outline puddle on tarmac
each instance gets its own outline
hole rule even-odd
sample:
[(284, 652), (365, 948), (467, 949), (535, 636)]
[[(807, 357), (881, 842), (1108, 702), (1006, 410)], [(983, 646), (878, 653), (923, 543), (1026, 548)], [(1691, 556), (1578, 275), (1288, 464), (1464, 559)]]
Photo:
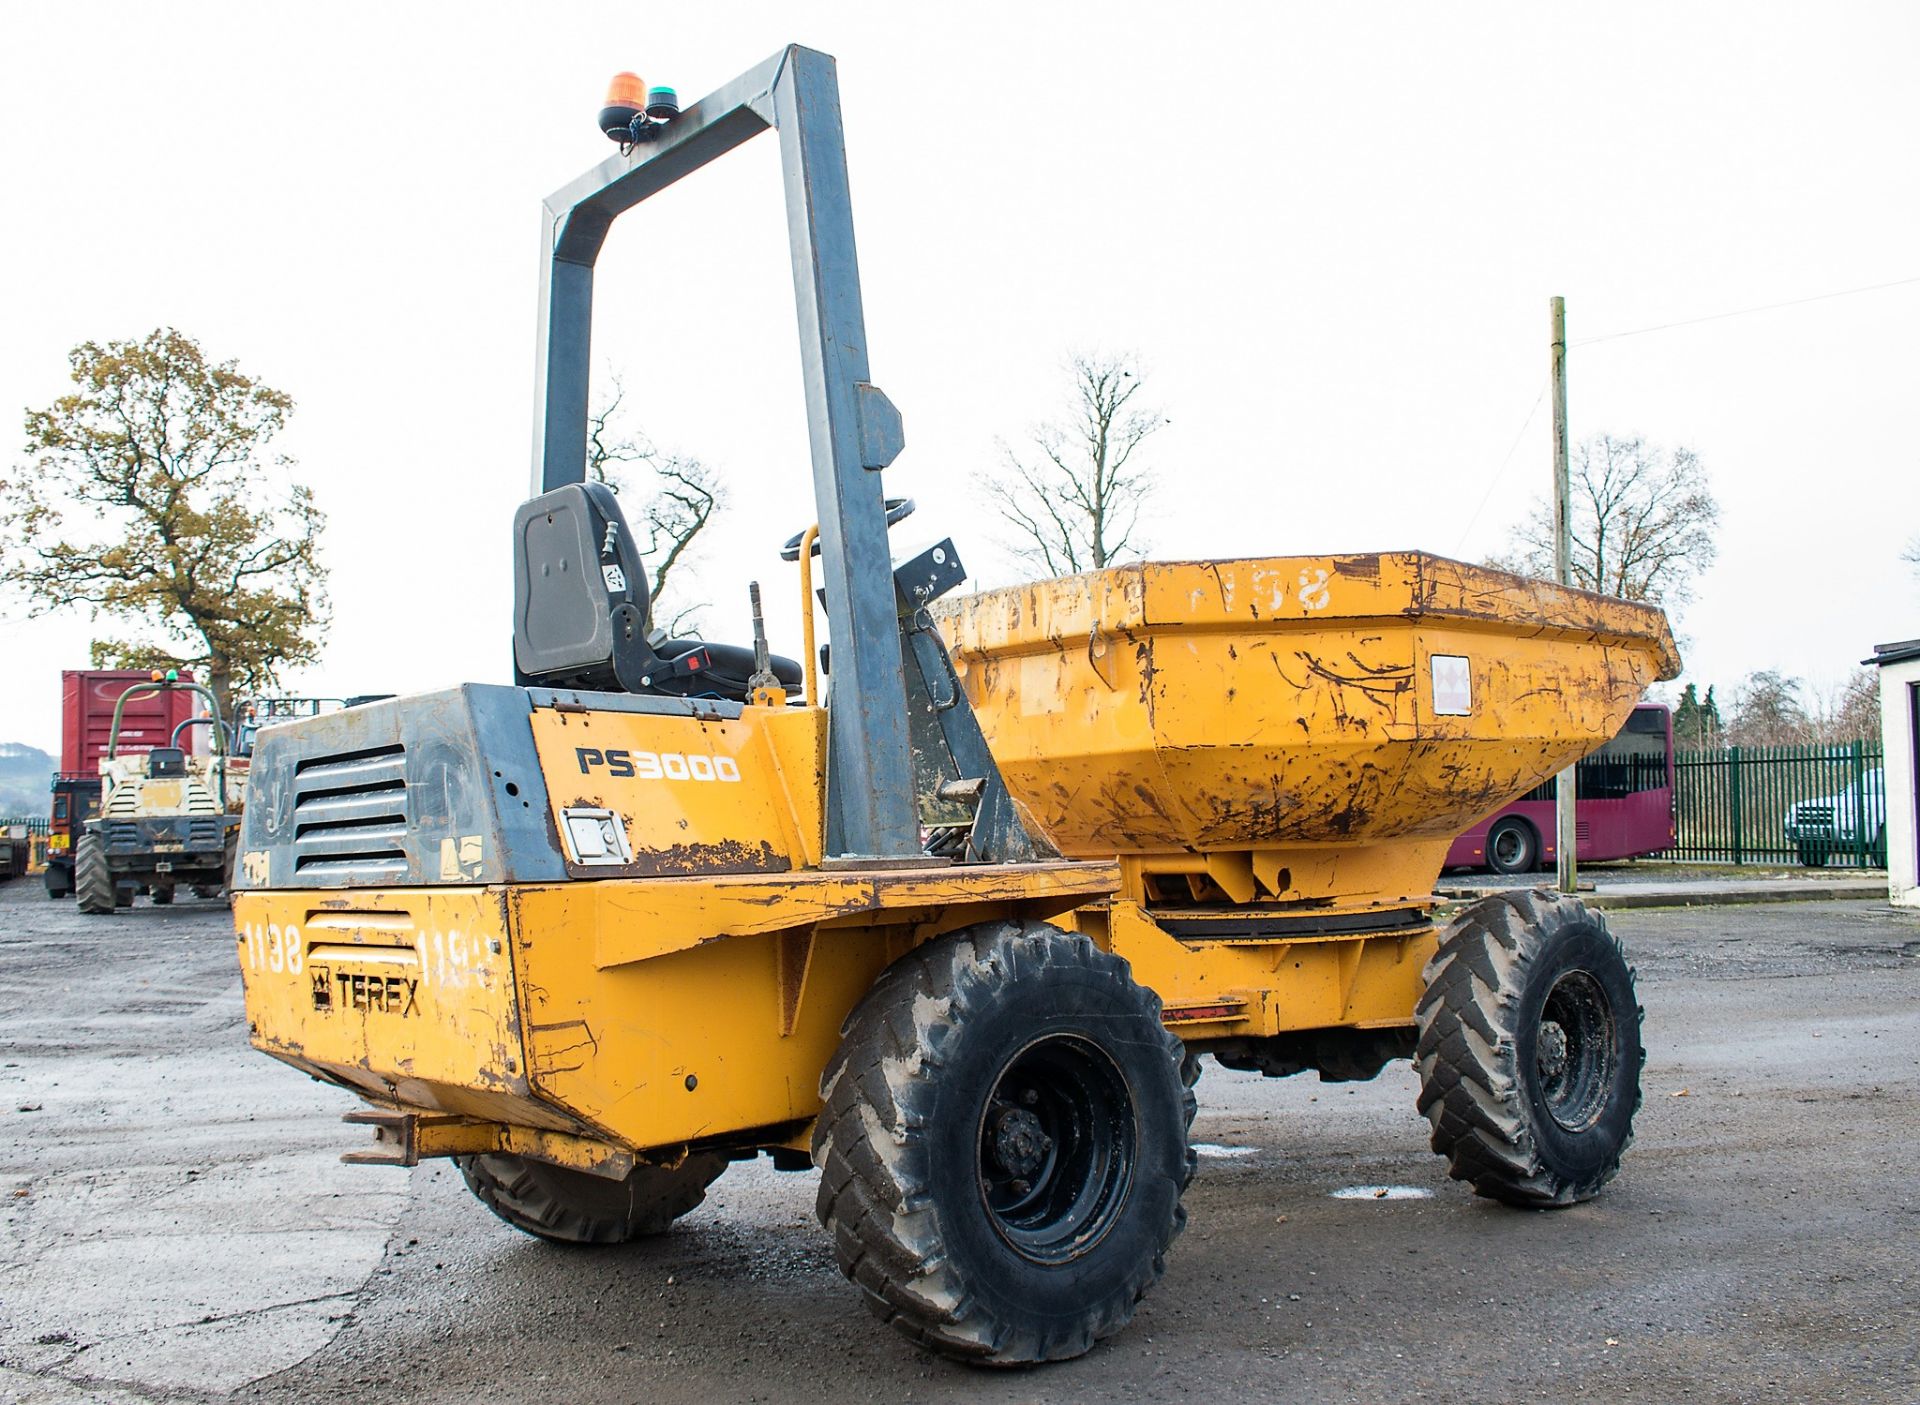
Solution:
[(1422, 1187), (1374, 1185), (1355, 1185), (1340, 1188), (1331, 1192), (1332, 1198), (1352, 1200), (1420, 1200), (1432, 1198), (1433, 1191)]
[(1257, 1154), (1258, 1148), (1207, 1143), (1193, 1143), (1192, 1150), (1201, 1157), (1229, 1159), (1249, 1157)]

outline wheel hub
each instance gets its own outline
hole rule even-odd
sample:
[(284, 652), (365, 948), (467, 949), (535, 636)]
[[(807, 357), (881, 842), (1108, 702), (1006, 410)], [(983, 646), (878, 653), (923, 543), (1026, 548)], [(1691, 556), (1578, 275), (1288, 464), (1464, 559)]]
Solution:
[(999, 1165), (1008, 1175), (1028, 1181), (1040, 1170), (1053, 1145), (1035, 1114), (1022, 1106), (1003, 1110), (997, 1118), (993, 1138), (993, 1155)]
[(989, 1094), (979, 1123), (976, 1171), (988, 1221), (1014, 1251), (1034, 1263), (1065, 1264), (1088, 1252), (1118, 1220), (1128, 1197), (1135, 1151), (1136, 1119), (1131, 1091), (1112, 1058), (1093, 1041), (1071, 1033), (1040, 1037), (1010, 1058)]
[(1545, 1021), (1540, 1028), (1537, 1050), (1537, 1064), (1543, 1080), (1556, 1081), (1565, 1073), (1568, 1062), (1568, 1041), (1564, 1027), (1555, 1021)]
[(1563, 974), (1550, 989), (1536, 1031), (1534, 1057), (1539, 1093), (1547, 1113), (1567, 1132), (1578, 1133), (1593, 1127), (1606, 1108), (1618, 1070), (1618, 1025), (1604, 990), (1591, 973), (1576, 969)]

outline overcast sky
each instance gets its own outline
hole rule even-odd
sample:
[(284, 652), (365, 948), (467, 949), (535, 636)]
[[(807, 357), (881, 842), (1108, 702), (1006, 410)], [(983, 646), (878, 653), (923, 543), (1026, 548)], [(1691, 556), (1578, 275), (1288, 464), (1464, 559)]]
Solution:
[[(326, 510), (334, 612), (323, 664), (291, 683), (312, 693), (401, 692), (510, 676), (510, 514), (527, 494), (539, 200), (612, 151), (592, 122), (609, 73), (629, 67), (693, 100), (795, 40), (838, 57), (874, 378), (904, 412), (908, 445), (886, 482), (921, 506), (901, 545), (951, 533), (981, 583), (1010, 579), (979, 484), (997, 449), (1061, 402), (1063, 356), (1076, 347), (1137, 348), (1172, 424), (1149, 444), (1164, 487), (1152, 516), (1151, 555), (1198, 558), (1419, 547), (1475, 559), (1496, 551), (1548, 474), (1547, 298), (1568, 298), (1571, 432), (1636, 434), (1697, 450), (1722, 506), (1721, 555), (1681, 619), (1689, 676), (1728, 692), (1746, 672), (1775, 667), (1831, 688), (1877, 642), (1920, 635), (1920, 579), (1898, 554), (1920, 530), (1920, 467), (1913, 437), (1920, 282), (1580, 346), (1590, 338), (1920, 277), (1920, 9), (1903, 4), (1657, 6), (661, 5), (10, 5), (0, 11), (1, 454), (21, 461), (20, 413), (63, 393), (69, 346), (174, 325), (297, 399), (285, 444)], [(713, 638), (746, 637), (746, 579), (764, 582), (776, 645), (795, 652), (799, 625), (778, 543), (814, 517), (776, 148), (765, 136), (622, 221), (600, 266), (596, 361), (624, 372), (639, 422), (658, 443), (718, 465), (735, 499), (702, 556)], [(0, 604), (0, 739), (57, 748), (59, 668), (84, 666), (93, 627), (84, 616), (31, 620), (18, 599)]]

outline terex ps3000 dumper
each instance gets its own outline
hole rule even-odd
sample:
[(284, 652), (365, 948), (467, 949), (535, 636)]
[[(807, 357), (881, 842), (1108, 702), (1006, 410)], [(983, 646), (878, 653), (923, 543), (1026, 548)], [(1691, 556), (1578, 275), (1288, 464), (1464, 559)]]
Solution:
[[(663, 124), (548, 202), (536, 496), (515, 517), (515, 686), (469, 685), (277, 727), (259, 740), (241, 844), (236, 915), (252, 1037), (262, 1050), (367, 1098), (378, 1163), (456, 1156), (474, 1193), (511, 1224), (554, 1241), (612, 1242), (659, 1231), (696, 1204), (729, 1160), (766, 1150), (780, 1167), (819, 1167), (818, 1209), (844, 1269), (879, 1317), (934, 1351), (998, 1364), (1069, 1358), (1127, 1323), (1183, 1223), (1197, 1054), (1270, 1073), (1364, 1079), (1393, 1057), (1416, 1056), (1435, 1145), (1479, 1192), (1522, 1205), (1563, 1205), (1597, 1192), (1629, 1140), (1642, 1052), (1631, 974), (1604, 924), (1575, 902), (1539, 893), (1484, 903), (1436, 931), (1430, 889), (1451, 835), (1610, 737), (1649, 681), (1678, 666), (1659, 612), (1418, 554), (1133, 566), (929, 607), (961, 577), (950, 541), (894, 569), (880, 474), (902, 446), (899, 416), (869, 378), (833, 62), (796, 46)], [(583, 483), (592, 268), (612, 219), (666, 185), (770, 127), (782, 151), (819, 522), (791, 543), (809, 636), (817, 552), (831, 638), (832, 700), (818, 706), (814, 663), (650, 633), (644, 571), (613, 495)]]

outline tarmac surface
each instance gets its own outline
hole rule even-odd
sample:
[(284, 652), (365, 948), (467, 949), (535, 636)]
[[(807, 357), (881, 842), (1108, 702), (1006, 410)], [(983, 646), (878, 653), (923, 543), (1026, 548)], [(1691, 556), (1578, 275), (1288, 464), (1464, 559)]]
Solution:
[(0, 886), (0, 1399), (36, 1402), (399, 1400), (532, 1402), (1241, 1400), (1278, 1401), (1916, 1401), (1920, 1383), (1920, 916), (1864, 899), (1611, 913), (1638, 964), (1649, 1051), (1637, 1141), (1619, 1178), (1599, 1199), (1566, 1211), (1525, 1214), (1474, 1199), (1429, 1151), (1406, 1063), (1363, 1085), (1273, 1080), (1206, 1067), (1188, 1229), (1130, 1329), (1077, 1362), (1022, 1373), (981, 1372), (924, 1357), (869, 1317), (838, 1273), (811, 1210), (816, 1177), (748, 1162), (728, 1170), (703, 1205), (663, 1238), (614, 1249), (556, 1250), (494, 1220), (444, 1164), (403, 1171), (338, 1164), (366, 1135), (336, 1121), (355, 1101), (247, 1049), (228, 915), (218, 904), (188, 902), (89, 919), (27, 882)]

